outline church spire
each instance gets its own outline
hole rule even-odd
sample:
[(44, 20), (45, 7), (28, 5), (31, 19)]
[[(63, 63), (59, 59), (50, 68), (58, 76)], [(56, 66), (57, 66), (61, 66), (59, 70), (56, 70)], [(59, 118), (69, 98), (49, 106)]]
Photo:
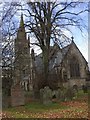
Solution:
[(19, 27), (17, 35), (18, 40), (22, 40), (26, 41), (26, 36), (25, 29), (24, 25), (23, 14), (21, 14), (21, 18)]
[(20, 27), (24, 27), (23, 15), (22, 13), (21, 16)]

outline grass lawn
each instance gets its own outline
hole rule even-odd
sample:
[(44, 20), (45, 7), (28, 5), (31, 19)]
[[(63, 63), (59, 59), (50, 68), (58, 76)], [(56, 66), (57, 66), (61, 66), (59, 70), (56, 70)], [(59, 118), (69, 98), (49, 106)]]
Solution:
[(87, 100), (88, 96), (86, 92), (85, 95), (81, 90), (78, 94), (78, 95), (77, 99), (76, 99), (72, 101), (63, 102), (53, 103), (47, 106), (44, 105), (38, 102), (32, 102), (28, 104), (24, 105), (26, 106), (21, 106), (17, 107), (9, 108), (3, 110), (3, 118), (6, 118), (4, 117), (9, 118), (87, 118), (88, 116), (88, 98)]

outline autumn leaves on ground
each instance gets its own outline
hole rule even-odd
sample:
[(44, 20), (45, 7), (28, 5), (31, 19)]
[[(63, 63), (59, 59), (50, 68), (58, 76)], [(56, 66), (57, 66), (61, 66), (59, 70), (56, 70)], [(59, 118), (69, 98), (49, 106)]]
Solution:
[(17, 107), (5, 109), (4, 108), (2, 117), (5, 118), (88, 118), (88, 95), (89, 94), (85, 93), (84, 94), (78, 97), (78, 98), (71, 101), (61, 102), (54, 102), (51, 104), (47, 106), (40, 104), (42, 103), (36, 102), (31, 102), (31, 103), (24, 106)]

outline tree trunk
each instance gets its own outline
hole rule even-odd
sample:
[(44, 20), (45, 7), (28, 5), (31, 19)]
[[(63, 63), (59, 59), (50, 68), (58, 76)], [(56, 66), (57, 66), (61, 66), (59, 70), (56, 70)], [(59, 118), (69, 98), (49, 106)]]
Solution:
[(44, 86), (48, 86), (49, 84), (48, 85), (48, 80), (49, 68), (49, 58), (48, 60), (49, 56), (49, 52), (48, 49), (44, 49), (43, 54), (43, 68), (44, 66), (43, 70), (44, 82)]

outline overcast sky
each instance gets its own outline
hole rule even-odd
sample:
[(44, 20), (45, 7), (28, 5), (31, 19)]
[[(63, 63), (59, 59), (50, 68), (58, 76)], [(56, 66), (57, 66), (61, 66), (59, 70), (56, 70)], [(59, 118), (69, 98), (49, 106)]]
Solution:
[[(88, 50), (88, 31), (86, 30), (85, 29), (82, 36), (81, 33), (76, 27), (72, 27), (74, 28), (71, 28), (73, 32), (74, 41), (80, 50), (87, 61), (88, 61), (88, 53), (89, 55)], [(85, 24), (88, 26), (88, 14), (84, 13), (86, 14), (84, 14), (81, 16), (83, 19)], [(12, 0), (4, 0), (4, 2), (7, 2), (10, 1), (8, 2), (12, 1)], [(80, 9), (84, 9), (81, 7), (77, 8)], [(20, 21), (19, 18), (18, 16), (18, 21)], [(66, 33), (69, 35), (70, 35), (68, 32)], [(34, 51), (36, 52), (38, 48)], [(1, 0), (0, 0), (1, 3), (3, 1)], [(12, 2), (16, 1), (18, 0), (13, 0), (14, 1)], [(34, 46), (34, 48), (35, 48), (35, 47)]]

